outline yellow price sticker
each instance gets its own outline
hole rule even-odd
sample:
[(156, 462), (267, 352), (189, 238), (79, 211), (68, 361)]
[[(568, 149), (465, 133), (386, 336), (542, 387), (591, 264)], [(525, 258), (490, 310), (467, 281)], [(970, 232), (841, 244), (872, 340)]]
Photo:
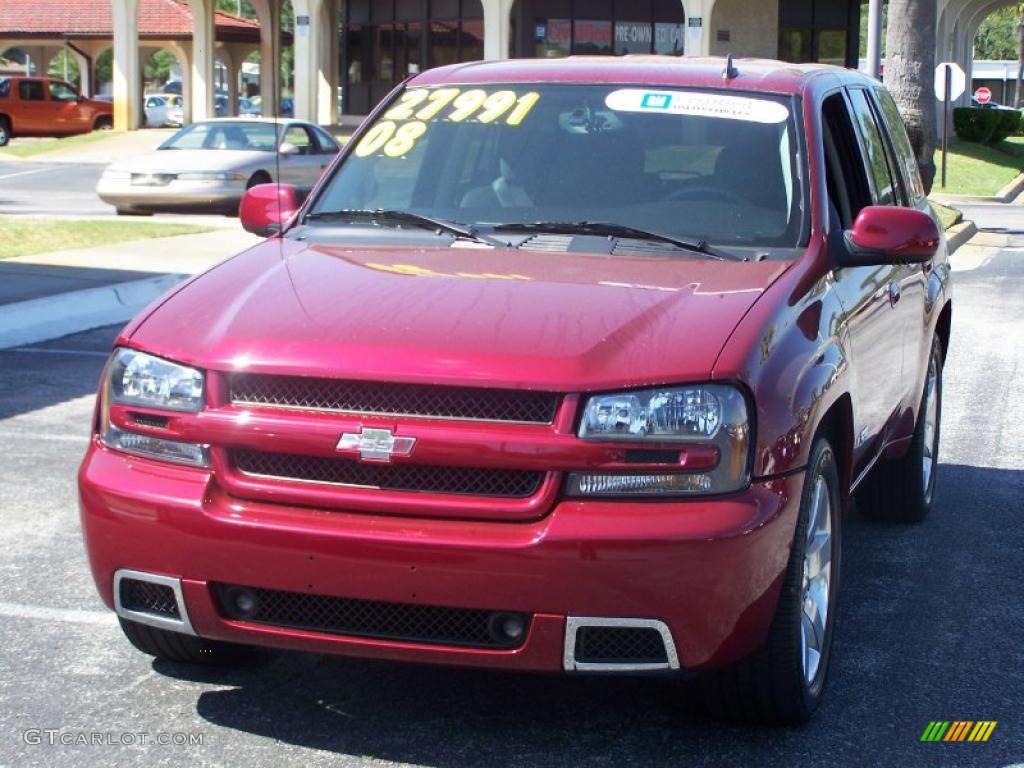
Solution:
[(515, 127), (521, 125), (540, 99), (540, 94), (533, 91), (519, 94), (511, 90), (487, 91), (479, 87), (463, 91), (457, 88), (414, 88), (405, 90), (397, 103), (385, 112), (382, 119), (371, 127), (355, 147), (355, 156), (366, 157), (382, 153), (384, 157), (395, 159), (406, 157), (415, 147), (418, 140), (427, 133), (430, 124), (441, 122), (468, 122)]

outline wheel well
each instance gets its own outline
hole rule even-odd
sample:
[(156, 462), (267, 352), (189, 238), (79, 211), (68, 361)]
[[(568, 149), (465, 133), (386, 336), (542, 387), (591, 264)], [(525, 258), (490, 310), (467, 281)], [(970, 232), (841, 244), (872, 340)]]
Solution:
[(95, 118), (94, 123), (94, 129), (101, 125), (109, 124), (113, 126), (113, 120), (112, 116), (108, 115), (100, 115)]
[(951, 332), (952, 310), (952, 302), (947, 302), (943, 308), (939, 316), (936, 327), (936, 333), (938, 334), (942, 351), (942, 360), (946, 361), (950, 340)]
[(251, 175), (247, 183), (247, 188), (251, 187), (257, 184), (264, 183), (272, 183), (272, 178), (269, 173), (263, 170), (258, 170)]
[(848, 393), (844, 393), (828, 410), (819, 422), (815, 436), (823, 436), (828, 439), (836, 455), (841, 487), (841, 492), (845, 514), (847, 503), (848, 493), (852, 480), (853, 446), (853, 432), (852, 401)]

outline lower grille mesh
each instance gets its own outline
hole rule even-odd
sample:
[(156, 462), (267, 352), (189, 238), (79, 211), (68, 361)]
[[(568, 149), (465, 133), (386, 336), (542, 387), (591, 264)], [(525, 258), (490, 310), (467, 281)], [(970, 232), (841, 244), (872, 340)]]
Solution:
[(577, 631), (575, 653), (576, 661), (588, 663), (667, 663), (667, 657), (663, 639), (660, 633), (654, 628), (643, 627), (583, 626)]
[(120, 583), (120, 601), (123, 608), (130, 610), (170, 617), (180, 618), (179, 611), (173, 589), (169, 586), (128, 578), (123, 578)]
[[(230, 618), (275, 626), (318, 631), (333, 634), (430, 644), (494, 648), (510, 648), (521, 644), (527, 633), (515, 641), (497, 639), (491, 631), (492, 617), (506, 614), (484, 610), (441, 607), (353, 599), (220, 584), (216, 588), (222, 612)], [(240, 612), (237, 606), (239, 593), (255, 597), (255, 605), (250, 611)], [(518, 614), (528, 624), (529, 616)]]
[(539, 488), (545, 475), (541, 472), (498, 469), (448, 467), (404, 464), (366, 464), (346, 459), (265, 452), (251, 449), (234, 449), (231, 453), (234, 465), (242, 473), (282, 479), (399, 491), (409, 491), (510, 498), (523, 498), (532, 496)]

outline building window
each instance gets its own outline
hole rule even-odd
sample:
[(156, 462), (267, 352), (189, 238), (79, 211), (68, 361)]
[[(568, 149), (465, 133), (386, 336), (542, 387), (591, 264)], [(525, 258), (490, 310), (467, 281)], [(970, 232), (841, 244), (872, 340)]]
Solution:
[(859, 0), (780, 0), (778, 55), (779, 59), (792, 62), (817, 62), (842, 66), (856, 66), (857, 49), (859, 45), (859, 28), (860, 6)]
[(525, 30), (526, 38), (518, 38), (517, 55), (541, 58), (560, 58), (571, 54), (588, 55), (615, 55), (660, 53), (674, 55), (682, 55), (685, 26), (683, 4), (677, 1), (645, 0), (517, 0), (514, 15), (516, 29)]

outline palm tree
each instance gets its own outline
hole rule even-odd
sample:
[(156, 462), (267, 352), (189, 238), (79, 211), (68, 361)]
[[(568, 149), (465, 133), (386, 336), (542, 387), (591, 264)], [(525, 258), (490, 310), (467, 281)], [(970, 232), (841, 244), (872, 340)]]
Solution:
[(886, 44), (885, 82), (901, 111), (919, 164), (926, 190), (930, 191), (935, 174), (934, 154), (936, 143), (936, 117), (934, 82), (937, 0), (890, 0)]

